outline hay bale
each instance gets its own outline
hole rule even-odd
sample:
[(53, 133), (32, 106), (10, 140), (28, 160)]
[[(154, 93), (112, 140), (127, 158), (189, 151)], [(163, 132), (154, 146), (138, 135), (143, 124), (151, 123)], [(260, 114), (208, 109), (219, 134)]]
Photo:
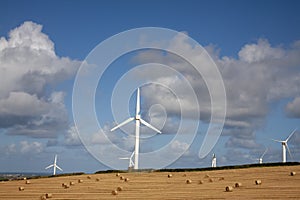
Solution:
[(19, 187), (19, 191), (24, 191), (24, 187), (20, 186), (22, 187)]
[(172, 174), (168, 174), (168, 178), (172, 178)]
[(123, 187), (122, 186), (118, 186), (120, 187), (117, 187), (117, 191), (123, 191)]
[(52, 194), (51, 193), (47, 193), (45, 194), (46, 198), (52, 198)]
[(213, 179), (211, 178), (209, 178), (209, 182), (213, 182)]
[(219, 181), (224, 180), (224, 177), (221, 177), (220, 176)]
[(210, 177), (207, 173), (204, 177), (205, 178), (209, 178)]
[(70, 181), (70, 186), (73, 185), (74, 185), (76, 184), (72, 181)]
[(260, 180), (255, 180), (255, 184), (257, 185), (261, 185), (262, 183), (262, 181)]
[(79, 178), (78, 183), (83, 183), (83, 181), (84, 180), (80, 179)]
[(226, 192), (232, 192), (233, 191), (233, 187), (231, 186), (226, 186), (225, 189)]
[(66, 183), (62, 183), (62, 187), (66, 187), (64, 186), (68, 184)]
[(235, 187), (241, 187), (242, 185), (242, 183), (238, 182), (236, 182), (235, 185)]
[(96, 178), (97, 183), (99, 180), (100, 182), (100, 178)]
[(120, 176), (120, 180), (124, 180), (126, 178), (124, 176)]
[(197, 183), (201, 184), (205, 183), (201, 180)]
[(31, 184), (30, 180), (26, 180), (25, 184)]
[(186, 177), (188, 175), (184, 174), (183, 173), (183, 177)]
[(87, 179), (91, 179), (91, 176), (87, 176)]
[(119, 177), (120, 175), (120, 173), (117, 173), (116, 176)]
[(113, 190), (111, 193), (113, 194), (111, 195), (117, 195), (118, 193), (118, 191), (117, 190)]
[(23, 180), (27, 180), (26, 176), (25, 178), (24, 176)]
[(66, 189), (70, 188), (70, 186), (66, 184), (67, 185), (64, 185), (65, 190)]
[(125, 182), (129, 182), (130, 179), (129, 178), (125, 178)]
[(186, 181), (187, 184), (191, 184), (192, 182), (192, 180), (188, 179)]
[(289, 174), (292, 176), (295, 176), (296, 174), (297, 173), (293, 171)]
[(44, 195), (42, 195), (40, 199), (42, 200), (46, 200), (48, 198)]

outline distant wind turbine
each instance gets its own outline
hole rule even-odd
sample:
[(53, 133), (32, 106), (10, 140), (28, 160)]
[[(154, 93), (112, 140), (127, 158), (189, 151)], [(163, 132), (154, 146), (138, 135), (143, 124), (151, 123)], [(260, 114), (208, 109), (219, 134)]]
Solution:
[(214, 153), (213, 155), (211, 167), (215, 168), (217, 164), (216, 156)]
[(285, 139), (287, 140), (279, 140), (271, 139), (276, 142), (280, 142), (282, 145), (282, 162), (285, 163), (286, 161), (286, 149), (288, 149), (289, 154), (292, 159), (293, 159), (292, 155), (288, 146), (288, 142), (289, 140), (296, 131), (298, 129), (296, 129)]
[(261, 158), (255, 159), (259, 161), (259, 164), (262, 164), (263, 162), (263, 158), (266, 153), (268, 149), (266, 147), (266, 149), (262, 155), (259, 157)]
[(136, 106), (136, 113), (135, 117), (131, 117), (111, 129), (111, 131), (113, 131), (130, 122), (134, 120), (135, 120), (136, 125), (135, 134), (135, 146), (134, 157), (135, 155), (134, 162), (134, 169), (138, 169), (139, 163), (139, 148), (140, 130), (140, 125), (141, 123), (146, 126), (159, 133), (161, 133), (161, 131), (157, 129), (147, 122), (141, 118), (140, 111), (140, 90), (138, 87), (137, 91)]
[(131, 168), (134, 167), (133, 157), (134, 153), (134, 151), (133, 151), (130, 157), (123, 157), (118, 159), (129, 160), (128, 170), (129, 169)]
[(46, 167), (45, 169), (49, 169), (49, 168), (53, 167), (53, 175), (56, 175), (56, 168), (62, 171), (64, 171), (56, 164), (57, 162), (57, 155), (55, 155), (54, 163)]

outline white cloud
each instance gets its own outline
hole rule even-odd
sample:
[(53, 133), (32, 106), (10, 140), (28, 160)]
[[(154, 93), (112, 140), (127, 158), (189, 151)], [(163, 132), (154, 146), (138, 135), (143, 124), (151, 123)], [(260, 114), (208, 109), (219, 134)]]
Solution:
[[(225, 123), (225, 133), (231, 137), (228, 142), (233, 146), (245, 148), (254, 148), (258, 146), (255, 139), (255, 131), (262, 128), (269, 113), (271, 103), (277, 102), (287, 98), (295, 98), (299, 96), (300, 92), (300, 40), (290, 46), (285, 48), (280, 46), (274, 47), (265, 39), (259, 39), (256, 43), (248, 44), (241, 48), (238, 58), (223, 57), (221, 58), (216, 54), (211, 56), (217, 64), (222, 75), (226, 90), (227, 96), (227, 117)], [(152, 104), (159, 104), (164, 107), (169, 117), (177, 118), (181, 116), (181, 111), (177, 103), (179, 98), (181, 101), (181, 108), (188, 112), (195, 110), (195, 106), (189, 100), (190, 96), (181, 89), (182, 79), (171, 75), (167, 76), (159, 71), (153, 71), (149, 70), (139, 71), (138, 77), (145, 79), (149, 74), (152, 79), (165, 85), (171, 88), (177, 88), (181, 95), (178, 96), (170, 95), (158, 85), (147, 86), (146, 92), (143, 92), (144, 104), (147, 110)], [(197, 96), (200, 107), (200, 120), (207, 123), (210, 119), (211, 105), (210, 97), (205, 83), (203, 79), (195, 70), (192, 66), (175, 56), (170, 54), (152, 50), (150, 51), (141, 51), (133, 61), (140, 63), (156, 62), (170, 66), (176, 70), (187, 79), (192, 86)], [(208, 69), (207, 59), (201, 57), (201, 48), (191, 47), (183, 37), (176, 37), (169, 46), (176, 52), (183, 51), (193, 57), (194, 61)], [(286, 108), (287, 113), (291, 115), (292, 111), (295, 118), (299, 112), (298, 99), (294, 99)], [(215, 52), (210, 45), (208, 48), (212, 54)], [(247, 140), (239, 137), (247, 135)]]
[(68, 121), (67, 112), (64, 103), (64, 93), (60, 91), (48, 90), (57, 84), (74, 76), (80, 64), (79, 61), (70, 60), (69, 58), (56, 56), (54, 44), (47, 35), (42, 32), (42, 26), (29, 21), (10, 31), (8, 39), (1, 37), (0, 40), (0, 128), (7, 128), (7, 134), (20, 135), (25, 135), (33, 137), (54, 137), (61, 132), (67, 129), (68, 125)]
[(288, 103), (285, 108), (287, 116), (295, 118), (300, 118), (300, 97), (296, 97), (295, 99), (294, 97), (294, 100)]
[(34, 141), (33, 142), (25, 141), (21, 141), (17, 144), (15, 143), (7, 145), (4, 149), (3, 151), (4, 151), (6, 155), (18, 155), (16, 154), (26, 155), (24, 154), (29, 155), (39, 154), (43, 152), (44, 152), (45, 147), (42, 143)]

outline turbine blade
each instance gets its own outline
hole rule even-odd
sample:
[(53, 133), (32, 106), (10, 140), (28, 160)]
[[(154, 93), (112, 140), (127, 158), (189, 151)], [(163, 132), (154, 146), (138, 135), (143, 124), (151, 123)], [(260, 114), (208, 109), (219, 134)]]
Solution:
[(140, 119), (141, 123), (150, 128), (159, 133), (161, 133), (161, 131), (154, 127), (152, 125), (145, 121), (141, 118)]
[(285, 141), (287, 142), (296, 131), (298, 129), (296, 128), (288, 137)]
[(55, 155), (54, 163), (58, 162), (57, 161), (57, 155)]
[(266, 149), (262, 155), (261, 158), (262, 159), (266, 153), (268, 149)]
[(132, 159), (134, 155), (134, 151), (133, 151), (130, 157), (130, 159)]
[(62, 171), (63, 171), (57, 164), (56, 167), (57, 168)]
[(109, 131), (113, 131), (128, 123), (134, 120), (134, 117), (131, 117), (129, 118), (116, 126)]
[(272, 139), (270, 139), (276, 142), (280, 142), (281, 143), (286, 141), (277, 140), (273, 139)]
[(46, 169), (48, 169), (54, 166), (53, 164), (50, 165), (45, 168)]
[(286, 146), (288, 150), (290, 156), (292, 160), (294, 160), (289, 148), (287, 144), (286, 145)]
[(118, 159), (124, 160), (128, 160), (130, 158), (126, 157), (123, 157)]
[(140, 112), (140, 90), (138, 87), (137, 91), (137, 95), (136, 99), (137, 97), (136, 106), (136, 114), (137, 116)]

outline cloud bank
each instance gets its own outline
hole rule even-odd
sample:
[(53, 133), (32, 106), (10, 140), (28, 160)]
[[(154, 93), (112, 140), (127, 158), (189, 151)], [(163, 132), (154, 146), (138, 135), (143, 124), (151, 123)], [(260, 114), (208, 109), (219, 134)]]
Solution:
[(18, 27), (10, 31), (8, 38), (0, 37), (0, 128), (5, 129), (6, 134), (13, 135), (24, 135), (32, 137), (43, 137), (47, 138), (56, 137), (60, 132), (65, 131), (68, 127), (68, 116), (64, 101), (65, 92), (53, 90), (54, 86), (74, 76), (81, 62), (64, 57), (60, 57), (56, 55), (53, 43), (46, 34), (42, 33), (42, 26), (33, 22), (27, 21)]

